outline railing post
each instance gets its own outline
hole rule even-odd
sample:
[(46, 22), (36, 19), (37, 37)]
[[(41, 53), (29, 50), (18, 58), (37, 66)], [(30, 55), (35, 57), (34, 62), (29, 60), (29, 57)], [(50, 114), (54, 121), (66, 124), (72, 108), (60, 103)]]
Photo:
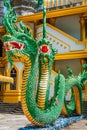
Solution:
[(56, 7), (60, 6), (59, 5), (59, 4), (58, 0), (56, 0)]
[(62, 0), (60, 0), (60, 6), (62, 6)]
[(47, 2), (49, 1), (44, 0), (44, 5), (47, 9), (48, 7), (47, 6)]
[(85, 5), (86, 4), (86, 0), (82, 0), (82, 5)]
[(70, 4), (69, 3), (69, 0), (66, 0), (66, 5)]
[(48, 9), (49, 7), (50, 9), (50, 4), (49, 0), (47, 0), (46, 4)]
[(54, 0), (52, 0), (52, 7), (54, 7)]

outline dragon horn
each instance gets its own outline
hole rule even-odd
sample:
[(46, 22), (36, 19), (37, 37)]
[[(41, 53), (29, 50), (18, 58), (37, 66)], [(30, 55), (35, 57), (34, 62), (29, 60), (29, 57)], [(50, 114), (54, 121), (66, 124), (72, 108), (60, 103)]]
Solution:
[(7, 9), (11, 8), (10, 4), (8, 0), (4, 0), (4, 6), (8, 8)]
[(46, 38), (46, 7), (43, 7), (43, 39)]

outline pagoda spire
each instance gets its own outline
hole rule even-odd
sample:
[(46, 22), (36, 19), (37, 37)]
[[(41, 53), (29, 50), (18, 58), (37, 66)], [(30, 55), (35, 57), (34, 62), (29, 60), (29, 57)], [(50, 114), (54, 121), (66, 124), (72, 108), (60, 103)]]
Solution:
[(4, 0), (0, 0), (0, 26), (2, 26), (2, 18), (4, 14)]
[(25, 1), (21, 0), (20, 1), (18, 0), (9, 0), (11, 1), (11, 5), (15, 10), (17, 14), (18, 15), (22, 15), (23, 16), (24, 15), (31, 14), (35, 13), (36, 9), (36, 0), (35, 1), (29, 0), (23, 0)]

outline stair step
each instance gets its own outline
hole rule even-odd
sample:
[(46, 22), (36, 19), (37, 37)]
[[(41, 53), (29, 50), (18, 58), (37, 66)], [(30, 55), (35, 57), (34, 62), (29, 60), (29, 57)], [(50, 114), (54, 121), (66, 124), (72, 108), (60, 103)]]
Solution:
[(12, 113), (19, 114), (23, 114), (22, 107), (21, 108), (21, 103), (4, 103), (0, 101), (0, 113)]
[(83, 116), (84, 114), (87, 118), (87, 101), (83, 101)]

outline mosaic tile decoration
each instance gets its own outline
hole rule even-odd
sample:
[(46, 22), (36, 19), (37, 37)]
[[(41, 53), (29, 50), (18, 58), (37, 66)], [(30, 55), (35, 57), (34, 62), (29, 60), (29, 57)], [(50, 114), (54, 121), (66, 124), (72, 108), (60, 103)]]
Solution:
[(51, 125), (47, 125), (42, 127), (38, 127), (33, 125), (28, 126), (28, 127), (21, 128), (18, 130), (60, 130), (60, 128), (62, 128), (72, 124), (73, 123), (82, 119), (83, 118), (85, 117), (82, 115), (80, 116), (66, 117), (60, 117)]

